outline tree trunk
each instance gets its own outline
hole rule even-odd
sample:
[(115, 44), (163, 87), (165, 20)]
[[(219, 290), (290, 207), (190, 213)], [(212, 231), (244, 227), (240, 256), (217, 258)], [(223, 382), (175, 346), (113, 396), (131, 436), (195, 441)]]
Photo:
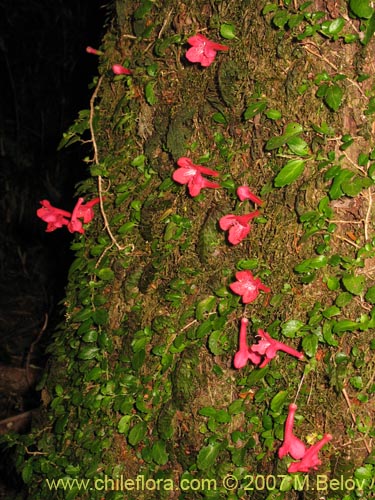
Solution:
[[(90, 177), (78, 190), (88, 199), (99, 195), (103, 202), (94, 222), (72, 243), (77, 256), (70, 270), (66, 301), (66, 320), (55, 336), (43, 394), (41, 422), (27, 439), (23, 474), (33, 500), (51, 495), (46, 479), (100, 479), (91, 491), (54, 492), (53, 498), (125, 498), (187, 498), (244, 498), (249, 490), (252, 497), (281, 498), (310, 497), (316, 473), (330, 479), (351, 477), (369, 453), (370, 413), (372, 379), (368, 369), (372, 302), (373, 256), (371, 213), (372, 177), (371, 159), (373, 96), (373, 42), (355, 40), (361, 25), (370, 32), (370, 15), (349, 15), (347, 2), (318, 1), (308, 6), (289, 1), (278, 6), (252, 0), (136, 2), (117, 0), (114, 22), (106, 34), (88, 122), (94, 152)], [(298, 494), (295, 479), (289, 479), (290, 491), (282, 494), (278, 474), (286, 474), (290, 459), (277, 457), (289, 404), (296, 400), (300, 417), (294, 433), (310, 445), (329, 432), (334, 438), (320, 453), (321, 465), (310, 476), (311, 484)], [(253, 345), (259, 328), (305, 354), (303, 362), (281, 351), (264, 369), (250, 363), (237, 371), (233, 365), (241, 317), (249, 318), (248, 342)], [(217, 223), (226, 214), (242, 215), (256, 210), (251, 201), (238, 202), (236, 188), (246, 184), (264, 202), (247, 238), (233, 246)], [(203, 189), (198, 196), (190, 196), (188, 187), (172, 180), (181, 156), (218, 172), (219, 189)], [(186, 60), (187, 39), (197, 33), (230, 48), (218, 52), (208, 68)], [(269, 289), (247, 305), (229, 287), (238, 271), (248, 269)], [(110, 68), (119, 62), (133, 71), (130, 76), (114, 76)]]

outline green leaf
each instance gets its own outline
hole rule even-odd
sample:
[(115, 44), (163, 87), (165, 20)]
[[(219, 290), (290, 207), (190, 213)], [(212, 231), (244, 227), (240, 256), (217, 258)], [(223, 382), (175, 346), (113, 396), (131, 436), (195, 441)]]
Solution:
[(79, 359), (84, 360), (89, 360), (95, 358), (99, 352), (99, 348), (95, 346), (85, 346), (80, 349), (78, 356)]
[(306, 142), (298, 136), (292, 136), (286, 142), (288, 146), (292, 153), (299, 156), (306, 156), (310, 154), (309, 148)]
[(295, 320), (291, 319), (293, 320), (289, 320), (282, 325), (281, 330), (282, 331), (282, 335), (290, 338), (294, 338), (296, 333), (299, 331), (304, 324), (301, 320)]
[(210, 296), (198, 302), (196, 309), (196, 319), (201, 320), (203, 320), (206, 313), (210, 312), (214, 307), (216, 304), (216, 300), (215, 296)]
[(98, 337), (98, 333), (97, 330), (93, 330), (93, 329), (88, 331), (83, 335), (82, 339), (84, 342), (89, 343), (96, 342)]
[(316, 257), (315, 257), (304, 260), (303, 262), (299, 264), (294, 267), (294, 271), (298, 273), (305, 273), (315, 269), (318, 269), (323, 267), (328, 264), (328, 259), (325, 255), (321, 255)]
[(357, 196), (364, 188), (367, 188), (374, 183), (368, 178), (360, 177), (356, 176), (350, 180), (346, 180), (341, 183), (341, 188), (344, 194), (348, 196), (353, 197)]
[(367, 19), (371, 17), (374, 11), (373, 10), (370, 6), (369, 4), (369, 0), (350, 0), (349, 5), (350, 9), (354, 15), (360, 18)]
[(212, 418), (215, 418), (217, 413), (217, 411), (215, 408), (211, 407), (202, 407), (198, 412), (200, 415)]
[(122, 235), (127, 233), (131, 231), (137, 224), (136, 222), (132, 221), (128, 221), (120, 227), (117, 231), (118, 234)]
[(346, 274), (342, 279), (344, 285), (346, 289), (347, 290), (354, 295), (360, 295), (363, 293), (365, 285), (365, 278), (363, 275), (357, 276), (355, 276), (351, 274)]
[(270, 405), (271, 410), (274, 412), (279, 413), (281, 410), (286, 400), (287, 400), (288, 394), (286, 390), (283, 390), (276, 394), (272, 399)]
[(369, 480), (373, 480), (374, 476), (374, 472), (373, 468), (370, 463), (365, 465), (367, 466), (363, 466), (356, 469), (354, 473), (355, 478), (362, 480), (364, 479)]
[(29, 483), (31, 479), (33, 474), (33, 469), (32, 462), (29, 458), (26, 463), (22, 470), (22, 477), (23, 481), (27, 484)]
[(365, 36), (362, 41), (363, 45), (367, 45), (371, 39), (375, 31), (375, 12), (374, 12), (368, 22), (366, 31)]
[(269, 368), (268, 366), (258, 369), (254, 369), (247, 378), (246, 383), (247, 386), (251, 387), (255, 384), (260, 380), (263, 379), (268, 372)]
[(284, 136), (288, 138), (294, 135), (295, 135), (299, 134), (303, 132), (303, 126), (296, 122), (291, 122), (287, 124), (285, 128)]
[(336, 316), (340, 314), (341, 310), (340, 308), (334, 305), (332, 305), (323, 311), (322, 313), (325, 318), (329, 319), (334, 316)]
[(304, 160), (295, 159), (297, 160), (289, 160), (286, 164), (280, 171), (275, 178), (274, 183), (276, 187), (282, 187), (290, 184), (296, 180), (303, 172), (305, 164)]
[(228, 409), (229, 414), (232, 415), (236, 415), (244, 411), (244, 400), (242, 399), (237, 399), (231, 403)]
[(277, 4), (266, 4), (262, 11), (263, 16), (264, 15), (270, 12), (277, 10), (278, 6)]
[(219, 355), (223, 354), (224, 350), (222, 345), (224, 340), (226, 340), (226, 338), (222, 330), (215, 330), (210, 334), (208, 342), (208, 346), (213, 355)]
[(367, 116), (375, 113), (375, 97), (370, 97), (368, 104), (368, 106), (364, 112), (365, 115)]
[(281, 112), (278, 110), (273, 108), (266, 111), (265, 114), (267, 117), (268, 118), (272, 120), (277, 120), (281, 118), (282, 116)]
[(105, 325), (108, 321), (108, 311), (104, 309), (97, 309), (92, 315), (94, 321), (96, 325), (101, 325), (99, 326)]
[(154, 88), (155, 82), (148, 82), (145, 87), (145, 96), (146, 100), (149, 105), (154, 105), (157, 101), (157, 99), (154, 92)]
[(158, 440), (153, 444), (151, 454), (154, 461), (159, 465), (165, 465), (168, 461), (168, 454), (166, 451), (166, 443), (162, 440)]
[(284, 10), (280, 10), (278, 11), (277, 11), (272, 20), (273, 24), (277, 27), (279, 28), (283, 28), (288, 21), (289, 19), (289, 14)]
[(332, 327), (331, 323), (327, 321), (328, 322), (324, 322), (322, 330), (324, 342), (325, 341), (328, 345), (333, 346), (338, 346), (338, 341), (333, 337), (332, 332)]
[(375, 304), (375, 286), (371, 286), (367, 291), (365, 297), (366, 301), (372, 304)]
[(272, 150), (280, 147), (286, 143), (292, 136), (297, 135), (303, 132), (303, 128), (300, 124), (295, 122), (291, 122), (286, 125), (284, 134), (280, 136), (270, 138), (267, 142), (265, 146), (265, 150)]
[(341, 333), (349, 331), (349, 332), (354, 331), (358, 329), (358, 323), (357, 323), (353, 321), (349, 320), (344, 319), (346, 320), (341, 320), (334, 323), (333, 326), (333, 333)]
[(134, 15), (134, 19), (139, 20), (144, 18), (149, 12), (152, 8), (154, 4), (152, 1), (148, 0), (143, 0), (137, 9), (135, 10)]
[(318, 339), (317, 335), (313, 334), (308, 334), (310, 335), (305, 336), (302, 341), (302, 346), (303, 350), (309, 357), (313, 357), (316, 353), (318, 345)]
[(212, 114), (212, 119), (217, 123), (223, 124), (227, 124), (227, 120), (225, 116), (225, 115), (220, 112), (219, 112)]
[(114, 272), (109, 268), (101, 268), (97, 273), (97, 275), (100, 279), (108, 281), (114, 279)]
[(339, 294), (335, 302), (338, 307), (342, 308), (344, 307), (350, 303), (353, 297), (353, 296), (351, 293), (347, 292), (343, 292)]
[(324, 101), (329, 108), (333, 111), (337, 111), (339, 107), (340, 107), (342, 103), (343, 91), (339, 85), (335, 84), (330, 86), (329, 86), (324, 96)]
[(130, 431), (128, 437), (129, 444), (132, 446), (135, 446), (144, 439), (145, 436), (147, 431), (147, 427), (146, 423), (142, 421), (143, 422), (138, 422)]
[(324, 21), (321, 25), (321, 29), (324, 34), (328, 36), (334, 36), (339, 34), (342, 30), (345, 25), (345, 21), (343, 18), (339, 17), (331, 21)]
[(246, 109), (244, 113), (244, 120), (248, 120), (252, 118), (256, 115), (262, 112), (266, 109), (267, 105), (267, 101), (265, 100), (260, 100), (249, 105)]
[(223, 23), (220, 27), (220, 35), (224, 38), (230, 40), (234, 39), (236, 37), (235, 32), (235, 26), (231, 23)]
[(216, 460), (218, 455), (221, 448), (221, 443), (215, 442), (217, 443), (212, 443), (202, 448), (199, 453), (197, 459), (197, 465), (200, 470), (206, 470), (212, 467)]

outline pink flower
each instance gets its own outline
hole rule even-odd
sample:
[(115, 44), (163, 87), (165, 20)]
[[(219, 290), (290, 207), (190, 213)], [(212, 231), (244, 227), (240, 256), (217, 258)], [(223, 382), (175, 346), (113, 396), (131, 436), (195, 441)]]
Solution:
[(68, 225), (69, 221), (68, 219), (71, 215), (71, 213), (52, 206), (48, 200), (43, 200), (39, 202), (41, 203), (42, 207), (37, 210), (37, 216), (47, 223), (47, 227), (46, 232), (51, 232), (64, 225)]
[(198, 195), (202, 188), (218, 188), (221, 186), (214, 182), (209, 181), (201, 175), (202, 173), (207, 175), (216, 176), (220, 174), (215, 171), (199, 165), (195, 165), (189, 158), (182, 157), (176, 162), (180, 167), (173, 173), (172, 178), (177, 182), (181, 184), (187, 184), (191, 196), (194, 197)]
[(83, 223), (87, 223), (91, 222), (94, 217), (94, 211), (92, 207), (97, 204), (100, 203), (100, 198), (98, 197), (91, 200), (85, 204), (79, 203), (80, 200), (84, 201), (83, 200), (82, 198), (79, 199), (76, 206), (78, 205), (76, 218), (83, 218)]
[(255, 217), (259, 216), (260, 212), (259, 211), (255, 211), (251, 213), (239, 216), (230, 214), (225, 216), (220, 219), (219, 224), (221, 229), (225, 230), (229, 230), (229, 234), (228, 239), (231, 244), (236, 245), (242, 241), (246, 237), (250, 231), (250, 227), (249, 222)]
[(239, 337), (239, 348), (234, 357), (233, 364), (236, 369), (240, 369), (246, 366), (247, 362), (249, 358), (249, 349), (246, 338), (246, 333), (248, 322), (248, 318), (242, 318), (241, 323)]
[(230, 289), (235, 293), (242, 296), (242, 301), (246, 304), (251, 302), (255, 300), (259, 293), (259, 289), (269, 294), (270, 289), (261, 282), (259, 278), (254, 278), (253, 274), (248, 270), (236, 272), (236, 277), (237, 281), (229, 285)]
[(304, 357), (304, 354), (290, 347), (285, 344), (274, 339), (266, 332), (260, 329), (259, 328), (257, 336), (262, 339), (256, 344), (250, 346), (250, 351), (262, 356), (263, 356), (263, 362), (259, 365), (261, 369), (268, 364), (276, 355), (278, 351), (282, 351), (294, 356), (300, 360)]
[(99, 55), (103, 55), (103, 52), (94, 48), (90, 46), (87, 46), (86, 48), (86, 52), (90, 54)]
[(248, 186), (241, 186), (237, 188), (237, 195), (240, 200), (243, 201), (246, 199), (249, 199), (260, 206), (263, 203), (261, 199), (251, 192)]
[(324, 445), (332, 439), (332, 435), (328, 434), (325, 434), (322, 439), (313, 445), (309, 448), (307, 450), (302, 458), (299, 462), (292, 462), (288, 468), (288, 473), (303, 472), (307, 472), (311, 469), (317, 470), (318, 466), (321, 465), (321, 460), (319, 460), (318, 455), (319, 452)]
[(83, 198), (79, 198), (73, 210), (71, 218), (67, 226), (68, 230), (72, 233), (74, 232), (78, 232), (82, 234), (84, 233), (84, 229), (83, 228), (82, 223), (78, 218), (81, 206), (84, 200)]
[(115, 64), (112, 66), (112, 70), (114, 74), (119, 75), (130, 75), (132, 74), (131, 70), (128, 69), (119, 64)]
[(90, 222), (94, 216), (94, 212), (92, 207), (96, 204), (100, 202), (100, 198), (95, 198), (83, 205), (84, 198), (79, 198), (73, 210), (70, 221), (67, 226), (68, 229), (71, 233), (76, 232), (83, 234), (84, 230), (80, 219), (83, 219), (83, 222), (86, 223)]
[(283, 443), (278, 452), (279, 459), (282, 459), (285, 455), (290, 454), (291, 457), (295, 459), (301, 459), (305, 455), (306, 449), (304, 443), (293, 434), (293, 429), (295, 413), (297, 409), (297, 405), (293, 404), (289, 404), (289, 412), (285, 424), (284, 439)]
[(222, 45), (211, 41), (201, 34), (196, 35), (191, 37), (187, 40), (192, 47), (186, 51), (186, 57), (189, 61), (194, 63), (196, 62), (200, 63), (204, 67), (209, 67), (214, 60), (216, 56), (217, 51), (221, 50), (224, 51), (230, 50), (228, 46)]

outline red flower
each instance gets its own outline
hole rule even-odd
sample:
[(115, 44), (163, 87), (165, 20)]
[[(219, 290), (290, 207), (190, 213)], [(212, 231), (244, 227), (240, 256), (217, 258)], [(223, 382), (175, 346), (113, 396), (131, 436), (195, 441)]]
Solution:
[(209, 67), (214, 60), (216, 56), (217, 51), (221, 50), (224, 51), (230, 50), (228, 46), (222, 45), (211, 41), (201, 34), (196, 35), (191, 37), (187, 40), (192, 47), (186, 51), (186, 57), (189, 61), (194, 63), (196, 62), (200, 63), (204, 67)]
[[(83, 223), (87, 223), (91, 222), (94, 217), (94, 211), (92, 207), (97, 204), (100, 203), (100, 198), (98, 197), (91, 200), (85, 204), (82, 204), (83, 200), (83, 198), (79, 198), (79, 199), (76, 205), (77, 209), (77, 213), (76, 217), (81, 218), (83, 218)], [(81, 202), (79, 201), (82, 200)]]
[(80, 219), (83, 219), (83, 222), (86, 223), (90, 222), (94, 216), (94, 212), (92, 207), (96, 204), (100, 202), (100, 198), (96, 198), (90, 201), (83, 205), (84, 198), (79, 198), (73, 210), (70, 221), (67, 225), (68, 229), (71, 233), (76, 232), (83, 234), (84, 230)]
[(309, 448), (307, 450), (302, 458), (299, 462), (292, 462), (288, 468), (288, 472), (292, 473), (299, 472), (307, 472), (311, 469), (317, 470), (318, 466), (321, 465), (321, 460), (319, 460), (318, 455), (319, 452), (324, 445), (332, 439), (332, 435), (328, 434), (325, 434), (322, 439), (313, 445)]
[(294, 417), (297, 409), (297, 405), (293, 404), (289, 404), (289, 412), (285, 424), (284, 439), (283, 443), (278, 452), (278, 455), (280, 459), (289, 453), (291, 457), (295, 459), (300, 459), (305, 456), (306, 448), (304, 443), (293, 434)]
[(236, 369), (240, 369), (246, 366), (247, 362), (249, 358), (249, 349), (246, 338), (246, 333), (248, 322), (248, 318), (241, 318), (241, 324), (239, 336), (239, 348), (234, 357), (233, 364)]
[(260, 206), (263, 203), (261, 199), (251, 192), (248, 186), (241, 186), (237, 188), (237, 194), (238, 198), (242, 201), (249, 199)]
[(229, 285), (230, 289), (235, 293), (242, 296), (242, 301), (246, 304), (251, 302), (255, 300), (259, 293), (259, 289), (267, 293), (271, 290), (261, 282), (259, 278), (254, 278), (252, 273), (248, 270), (236, 272), (236, 277), (237, 281)]
[(47, 223), (47, 227), (46, 231), (50, 232), (65, 225), (72, 234), (74, 232), (85, 233), (80, 219), (83, 219), (83, 223), (88, 223), (93, 219), (94, 215), (93, 206), (101, 201), (99, 198), (95, 198), (83, 205), (84, 198), (79, 198), (74, 208), (72, 213), (53, 207), (47, 199), (40, 202), (44, 208), (37, 209), (37, 216), (39, 217)]
[(220, 188), (219, 184), (209, 181), (201, 175), (202, 173), (207, 175), (216, 176), (220, 174), (215, 171), (199, 165), (195, 165), (189, 158), (181, 157), (176, 163), (181, 167), (174, 172), (172, 176), (175, 181), (181, 184), (187, 184), (191, 196), (194, 197), (198, 195), (202, 188)]
[(252, 219), (260, 215), (260, 211), (256, 211), (249, 214), (241, 215), (239, 216), (230, 214), (225, 216), (220, 219), (219, 224), (221, 229), (225, 230), (229, 230), (229, 234), (228, 239), (231, 244), (235, 245), (239, 243), (247, 236), (250, 231), (251, 225), (250, 227), (249, 223)]
[(112, 70), (114, 74), (119, 75), (130, 75), (132, 74), (131, 70), (128, 69), (119, 64), (115, 64), (112, 66)]
[(266, 332), (260, 329), (259, 328), (257, 336), (262, 339), (256, 344), (250, 346), (249, 350), (259, 355), (263, 356), (263, 360), (259, 367), (262, 368), (268, 364), (276, 355), (278, 351), (282, 351), (287, 353), (300, 359), (304, 358), (304, 354), (290, 347), (285, 344), (274, 339)]
[(68, 225), (69, 221), (68, 219), (71, 215), (71, 213), (52, 206), (48, 200), (43, 200), (39, 202), (41, 203), (42, 207), (37, 210), (37, 216), (47, 223), (47, 227), (46, 232), (51, 232), (64, 225)]
[(90, 46), (87, 46), (86, 48), (86, 52), (90, 54), (98, 55), (102, 55), (103, 53), (103, 52), (94, 48)]

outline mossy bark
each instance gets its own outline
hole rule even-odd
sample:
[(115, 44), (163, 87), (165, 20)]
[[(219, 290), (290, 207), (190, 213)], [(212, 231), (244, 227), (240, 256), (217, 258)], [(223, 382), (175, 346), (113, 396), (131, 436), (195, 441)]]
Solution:
[[(365, 146), (367, 120), (356, 114), (361, 91), (346, 81), (344, 106), (334, 114), (317, 96), (313, 78), (322, 71), (353, 74), (354, 65), (366, 65), (367, 57), (358, 44), (350, 47), (329, 39), (316, 46), (294, 40), (290, 30), (277, 29), (262, 10), (267, 2), (250, 0), (213, 1), (197, 0), (188, 4), (175, 0), (157, 2), (116, 0), (116, 17), (104, 40), (100, 69), (102, 77), (91, 111), (95, 145), (98, 153), (92, 179), (80, 189), (95, 193), (95, 179), (104, 199), (104, 213), (111, 235), (107, 234), (100, 216), (76, 242), (77, 256), (67, 288), (66, 321), (51, 348), (51, 363), (43, 392), (49, 425), (35, 447), (57, 466), (44, 472), (39, 455), (31, 455), (35, 478), (108, 476), (135, 479), (137, 475), (179, 481), (180, 477), (222, 478), (236, 468), (267, 475), (275, 472), (275, 452), (283, 431), (280, 423), (272, 440), (258, 434), (264, 414), (268, 412), (271, 399), (285, 389), (292, 401), (305, 367), (293, 359), (278, 361), (266, 381), (253, 377), (251, 386), (245, 380), (257, 370), (249, 366), (240, 372), (233, 369), (232, 360), (237, 347), (239, 320), (244, 314), (251, 318), (252, 332), (293, 318), (305, 321), (315, 301), (329, 303), (329, 292), (322, 289), (322, 282), (302, 285), (292, 270), (302, 259), (314, 256), (315, 239), (303, 242), (299, 215), (315, 208), (326, 186), (312, 158), (318, 149), (323, 157), (331, 147), (325, 136), (313, 130), (321, 124), (363, 137)], [(273, 180), (285, 160), (264, 148), (267, 140), (282, 133), (289, 122), (297, 122), (304, 128), (303, 136), (311, 150), (303, 175), (288, 188), (274, 189)], [(222, 215), (249, 211), (249, 205), (238, 203), (234, 188), (245, 183), (263, 198), (262, 216), (242, 243), (232, 247), (217, 224)], [(219, 171), (222, 189), (204, 190), (198, 198), (191, 198), (184, 187), (170, 181), (181, 155)], [(307, 431), (335, 433), (336, 414), (320, 416), (321, 404), (338, 404), (339, 396), (327, 386), (322, 369), (308, 407), (308, 387), (303, 386), (303, 414), (313, 424)], [(245, 307), (228, 289), (242, 261), (256, 260), (254, 271), (273, 292), (260, 295), (257, 301)], [(204, 68), (185, 60), (186, 38), (197, 32), (229, 46), (229, 52), (219, 52), (212, 66)], [(127, 498), (202, 498), (208, 491), (161, 490), (127, 491)], [(243, 113), (250, 104), (264, 100), (268, 109), (279, 109), (282, 118), (273, 121), (261, 112), (246, 120)], [(110, 69), (113, 63), (124, 63), (132, 69), (132, 77), (114, 78)], [(228, 42), (219, 37), (222, 23), (234, 23), (237, 36)], [(37, 479), (30, 486), (35, 498), (47, 487)], [(335, 17), (329, 1), (320, 7), (328, 20)], [(338, 13), (347, 13), (346, 2), (335, 3)], [(101, 498), (104, 492), (90, 491), (89, 498)], [(113, 491), (104, 498), (123, 498)], [(217, 498), (227, 498), (218, 485)]]

